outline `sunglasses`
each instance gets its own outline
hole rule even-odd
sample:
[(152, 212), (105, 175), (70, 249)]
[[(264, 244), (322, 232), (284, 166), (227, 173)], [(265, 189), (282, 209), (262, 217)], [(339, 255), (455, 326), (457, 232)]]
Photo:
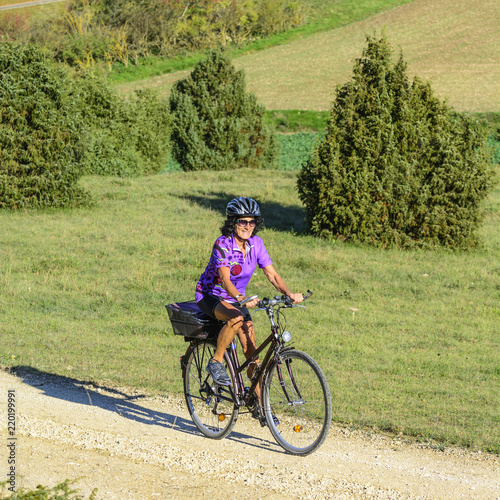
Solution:
[(256, 225), (256, 221), (254, 220), (250, 220), (238, 219), (237, 221), (236, 219), (236, 224), (241, 227), (246, 227), (244, 226), (250, 225), (250, 227), (255, 227)]

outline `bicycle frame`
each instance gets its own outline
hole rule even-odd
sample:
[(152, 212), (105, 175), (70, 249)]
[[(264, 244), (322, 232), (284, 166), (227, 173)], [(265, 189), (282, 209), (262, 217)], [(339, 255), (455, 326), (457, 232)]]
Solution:
[[(277, 332), (272, 332), (267, 338), (244, 363), (240, 365), (234, 340), (230, 345), (228, 352), (232, 366), (230, 369), (236, 371), (234, 373), (236, 381), (235, 385), (236, 393), (232, 393), (233, 399), (239, 406), (244, 406), (249, 400), (251, 395), (255, 393), (255, 389), (262, 379), (268, 365), (279, 347), (277, 336)], [(245, 392), (245, 385), (243, 379), (243, 371), (253, 362), (257, 359), (259, 355), (269, 344), (271, 344), (261, 365), (256, 368), (257, 374), (252, 377), (250, 388)], [(231, 387), (229, 392), (232, 392)]]
[[(245, 406), (250, 401), (251, 397), (255, 392), (256, 387), (260, 383), (273, 359), (277, 361), (279, 378), (282, 382), (281, 370), (279, 366), (279, 353), (293, 349), (293, 347), (284, 348), (280, 341), (277, 325), (274, 318), (274, 311), (271, 306), (270, 308), (262, 308), (258, 310), (265, 310), (271, 323), (271, 333), (256, 350), (244, 363), (240, 365), (236, 347), (235, 340), (233, 340), (227, 350), (230, 361), (228, 368), (232, 373), (234, 382), (234, 388), (231, 386), (221, 388), (223, 393), (228, 391), (231, 397), (227, 397), (219, 392), (218, 397), (224, 400), (233, 402), (239, 407)], [(257, 374), (253, 376), (250, 387), (246, 391), (242, 373), (253, 363), (270, 343), (270, 345), (263, 362), (256, 368)], [(293, 404), (288, 395), (284, 387), (282, 387), (290, 404)], [(291, 377), (293, 381), (293, 375), (288, 365), (288, 368)]]

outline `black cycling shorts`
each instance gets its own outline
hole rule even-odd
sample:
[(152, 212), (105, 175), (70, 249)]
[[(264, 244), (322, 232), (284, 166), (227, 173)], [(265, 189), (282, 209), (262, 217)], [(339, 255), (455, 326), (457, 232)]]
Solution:
[[(210, 295), (204, 295), (203, 297), (197, 304), (200, 309), (211, 318), (216, 319), (215, 310), (216, 306), (223, 300), (219, 297)], [(238, 308), (242, 313), (245, 321), (252, 321), (252, 318), (248, 309), (249, 308), (243, 307)]]

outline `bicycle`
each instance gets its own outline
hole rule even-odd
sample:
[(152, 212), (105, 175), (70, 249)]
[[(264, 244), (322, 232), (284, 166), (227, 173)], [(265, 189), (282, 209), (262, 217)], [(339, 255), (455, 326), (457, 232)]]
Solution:
[[(263, 380), (263, 409), (270, 432), (281, 447), (291, 454), (305, 456), (316, 450), (325, 440), (331, 424), (331, 397), (327, 380), (321, 369), (311, 356), (287, 344), (291, 339), (291, 333), (285, 329), (286, 319), (282, 309), (306, 306), (294, 303), (285, 295), (259, 301), (256, 311), (265, 310), (271, 325), (271, 333), (248, 359), (240, 365), (234, 339), (224, 354), (224, 364), (232, 382), (230, 386), (218, 386), (205, 369), (216, 350), (217, 335), (224, 323), (209, 318), (199, 311), (196, 304), (190, 302), (166, 306), (175, 333), (183, 336), (190, 344), (185, 354), (180, 358), (186, 403), (191, 417), (197, 428), (207, 437), (214, 439), (223, 439), (232, 431), (241, 409), (246, 407), (249, 412), (254, 412), (259, 402), (255, 390), (258, 384)], [(269, 347), (262, 363), (255, 368), (250, 387), (245, 386), (242, 373), (254, 362), (267, 346)], [(253, 296), (241, 302), (241, 306), (258, 296)], [(304, 300), (311, 296), (313, 292), (309, 291)]]

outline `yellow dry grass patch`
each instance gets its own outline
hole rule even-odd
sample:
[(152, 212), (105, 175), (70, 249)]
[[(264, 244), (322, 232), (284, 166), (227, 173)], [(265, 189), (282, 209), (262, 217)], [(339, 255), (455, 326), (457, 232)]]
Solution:
[[(408, 65), (408, 72), (430, 82), (438, 95), (459, 111), (500, 111), (500, 2), (496, 0), (416, 0), (411, 3), (329, 32), (317, 34), (308, 38), (235, 59), (234, 66), (245, 70), (248, 90), (256, 94), (260, 102), (270, 109), (330, 110), (336, 85), (345, 83), (351, 77), (353, 63), (365, 46), (366, 34), (384, 31), (396, 50), (395, 59), (401, 48)], [(120, 86), (121, 91), (126, 93), (138, 88), (157, 88), (167, 97), (174, 82), (188, 74), (184, 71)]]

